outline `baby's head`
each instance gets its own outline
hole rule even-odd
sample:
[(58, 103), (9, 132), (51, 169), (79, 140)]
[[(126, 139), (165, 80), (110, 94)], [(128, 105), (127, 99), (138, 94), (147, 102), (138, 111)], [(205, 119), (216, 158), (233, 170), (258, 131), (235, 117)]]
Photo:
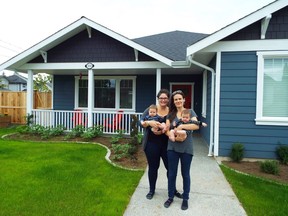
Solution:
[(181, 113), (181, 118), (184, 123), (190, 122), (188, 121), (191, 119), (191, 115), (189, 110), (187, 108), (185, 111), (184, 109)]
[(156, 105), (153, 104), (149, 106), (149, 116), (156, 116), (157, 114), (157, 109), (158, 109)]

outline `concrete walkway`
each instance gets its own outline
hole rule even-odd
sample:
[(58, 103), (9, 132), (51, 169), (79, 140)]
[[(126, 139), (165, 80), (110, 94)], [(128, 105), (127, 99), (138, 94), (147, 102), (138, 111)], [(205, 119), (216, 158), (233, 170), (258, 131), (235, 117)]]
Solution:
[[(183, 211), (181, 208), (182, 200), (175, 197), (173, 202), (169, 208), (164, 208), (164, 202), (168, 199), (166, 171), (164, 166), (162, 163), (159, 171), (155, 194), (152, 200), (146, 199), (146, 195), (149, 191), (149, 187), (147, 174), (147, 170), (141, 179), (139, 184), (133, 195), (127, 208), (124, 214), (126, 216), (142, 216), (181, 215), (206, 216), (247, 216), (244, 210), (221, 171), (216, 160), (212, 157), (207, 157), (208, 149), (207, 145), (202, 138), (195, 136), (194, 139), (194, 155), (191, 167), (191, 189), (190, 193), (189, 206), (188, 210)], [(178, 171), (177, 182), (177, 188), (182, 194), (182, 180), (181, 173)]]

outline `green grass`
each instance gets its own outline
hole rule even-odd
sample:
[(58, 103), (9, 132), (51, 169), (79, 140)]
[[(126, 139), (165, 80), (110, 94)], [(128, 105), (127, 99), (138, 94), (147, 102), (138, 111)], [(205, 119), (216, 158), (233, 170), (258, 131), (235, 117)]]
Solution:
[(286, 216), (288, 211), (288, 185), (282, 185), (278, 183), (239, 173), (226, 167), (221, 164), (221, 168), (226, 178), (231, 185), (235, 193), (239, 200), (242, 204), (248, 215), (255, 216)]
[[(19, 215), (23, 216), (44, 215), (106, 215), (123, 215), (129, 201), (144, 171), (130, 171), (121, 169), (113, 166), (105, 160), (106, 149), (98, 145), (88, 144), (40, 142), (14, 141), (0, 140), (0, 195), (1, 199), (0, 204), (0, 215), (6, 216)], [(13, 131), (13, 129), (0, 129), (0, 135)]]

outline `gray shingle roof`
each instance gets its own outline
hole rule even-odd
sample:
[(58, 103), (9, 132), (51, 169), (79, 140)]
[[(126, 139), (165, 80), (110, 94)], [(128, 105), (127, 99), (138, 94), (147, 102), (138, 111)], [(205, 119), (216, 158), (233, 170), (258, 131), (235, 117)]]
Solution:
[(26, 80), (16, 75), (12, 75), (10, 76), (5, 76), (5, 77), (9, 82), (11, 84), (26, 84), (27, 82)]
[(133, 39), (133, 41), (162, 55), (172, 60), (177, 61), (185, 61), (186, 59), (186, 48), (191, 45), (209, 35), (207, 34), (198, 33), (179, 31), (174, 31), (170, 32), (164, 33)]

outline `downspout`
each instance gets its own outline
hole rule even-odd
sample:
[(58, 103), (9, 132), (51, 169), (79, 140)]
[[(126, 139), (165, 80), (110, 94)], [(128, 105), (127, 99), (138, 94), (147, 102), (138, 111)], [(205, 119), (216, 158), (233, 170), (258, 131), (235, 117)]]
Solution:
[(211, 72), (211, 111), (210, 116), (211, 114), (210, 125), (210, 136), (209, 149), (208, 156), (213, 156), (214, 136), (214, 96), (215, 86), (214, 88), (215, 82), (215, 76), (216, 74), (214, 69), (205, 65), (194, 60), (193, 59), (193, 55), (189, 55), (188, 58), (189, 62)]

